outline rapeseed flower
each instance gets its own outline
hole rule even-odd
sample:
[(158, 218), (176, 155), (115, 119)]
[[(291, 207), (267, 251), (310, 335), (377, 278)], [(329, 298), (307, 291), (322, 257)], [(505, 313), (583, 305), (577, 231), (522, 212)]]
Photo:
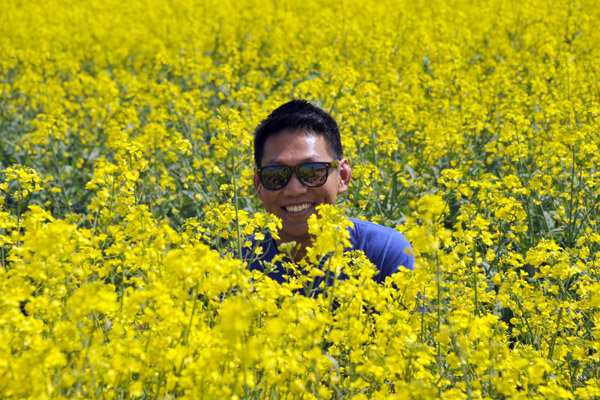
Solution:
[[(368, 3), (356, 0), (327, 4), (311, 0), (253, 4), (244, 1), (86, 2), (48, 0), (0, 4), (0, 363), (0, 392), (3, 398), (163, 398), (178, 397), (201, 398), (595, 398), (599, 396), (599, 173), (598, 8), (594, 1), (521, 2), (492, 0), (481, 5), (466, 1)], [(353, 183), (336, 208), (324, 207), (309, 224), (315, 239), (306, 259), (293, 264), (284, 253), (293, 251), (293, 243), (281, 248), (286, 281), (281, 284), (246, 266), (261, 250), (237, 260), (252, 238), (266, 246), (266, 231), (275, 239), (282, 222), (262, 211), (253, 190), (252, 129), (277, 106), (291, 98), (304, 98), (331, 112), (340, 125), (345, 153), (353, 168)], [(373, 281), (374, 267), (361, 253), (348, 252), (346, 215), (371, 220), (401, 230), (412, 243), (416, 262), (415, 271), (401, 271), (380, 284)]]

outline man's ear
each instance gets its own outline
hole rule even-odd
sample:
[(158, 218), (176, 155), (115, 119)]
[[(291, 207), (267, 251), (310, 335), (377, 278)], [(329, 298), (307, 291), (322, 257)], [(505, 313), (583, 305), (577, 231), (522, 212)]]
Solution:
[(254, 184), (255, 191), (256, 190), (259, 197), (262, 201), (261, 195), (261, 191), (262, 185), (260, 182), (260, 179), (256, 170), (256, 167), (254, 170), (253, 184)]
[(343, 193), (347, 191), (351, 178), (352, 173), (351, 172), (351, 168), (349, 163), (347, 159), (341, 159), (339, 165), (339, 176), (338, 195)]

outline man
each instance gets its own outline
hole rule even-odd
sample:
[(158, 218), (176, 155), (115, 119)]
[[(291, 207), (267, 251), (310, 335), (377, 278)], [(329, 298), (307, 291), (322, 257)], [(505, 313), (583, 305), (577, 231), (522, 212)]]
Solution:
[[(253, 260), (249, 268), (262, 270), (265, 261), (271, 261), (279, 253), (278, 248), (282, 243), (294, 241), (300, 246), (294, 256), (294, 261), (298, 261), (305, 255), (307, 247), (311, 245), (311, 238), (308, 232), (308, 218), (316, 212), (316, 207), (321, 204), (334, 204), (338, 195), (343, 194), (348, 188), (351, 178), (351, 168), (347, 159), (343, 158), (343, 152), (338, 125), (329, 114), (303, 100), (292, 100), (276, 109), (255, 129), (254, 154), (256, 166), (254, 178), (254, 186), (267, 211), (282, 219), (282, 228), (279, 233), (279, 240), (273, 240), (268, 232), (262, 244), (264, 252), (258, 260)], [(355, 225), (350, 230), (350, 240), (353, 250), (362, 250), (366, 256), (378, 269), (377, 281), (382, 281), (402, 267), (412, 270), (414, 260), (410, 245), (403, 235), (392, 229), (359, 219), (349, 218)], [(282, 266), (276, 261), (277, 270), (269, 273), (272, 278), (284, 282)]]

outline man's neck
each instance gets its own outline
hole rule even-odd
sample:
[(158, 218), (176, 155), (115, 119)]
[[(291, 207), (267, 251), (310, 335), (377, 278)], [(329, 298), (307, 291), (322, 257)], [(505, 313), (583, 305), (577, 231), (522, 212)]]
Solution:
[(274, 240), (277, 247), (278, 252), (284, 253), (291, 257), (294, 262), (299, 262), (306, 254), (306, 248), (311, 244), (309, 239), (308, 243), (304, 242), (298, 243), (296, 240), (296, 245), (292, 247), (285, 246), (286, 243), (289, 243), (289, 241), (281, 240)]

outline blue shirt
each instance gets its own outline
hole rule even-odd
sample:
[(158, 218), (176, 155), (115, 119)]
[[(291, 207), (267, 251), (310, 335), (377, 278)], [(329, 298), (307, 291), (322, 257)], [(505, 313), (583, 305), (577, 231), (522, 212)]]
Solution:
[[(410, 244), (404, 236), (396, 230), (363, 220), (352, 218), (347, 218), (355, 225), (349, 229), (352, 248), (345, 250), (362, 250), (365, 255), (379, 270), (379, 274), (374, 277), (379, 282), (383, 282), (387, 276), (391, 275), (403, 267), (410, 270), (414, 268), (414, 258)], [(250, 270), (264, 270), (263, 261), (271, 262), (278, 253), (276, 245), (269, 232), (265, 232), (265, 238), (261, 243), (263, 250), (261, 257), (250, 264)], [(285, 281), (283, 276), (285, 272), (280, 262), (276, 262), (276, 271), (269, 272), (268, 276), (280, 283)], [(251, 254), (251, 250), (246, 250), (244, 254)], [(255, 239), (251, 237), (254, 246), (256, 244)]]

